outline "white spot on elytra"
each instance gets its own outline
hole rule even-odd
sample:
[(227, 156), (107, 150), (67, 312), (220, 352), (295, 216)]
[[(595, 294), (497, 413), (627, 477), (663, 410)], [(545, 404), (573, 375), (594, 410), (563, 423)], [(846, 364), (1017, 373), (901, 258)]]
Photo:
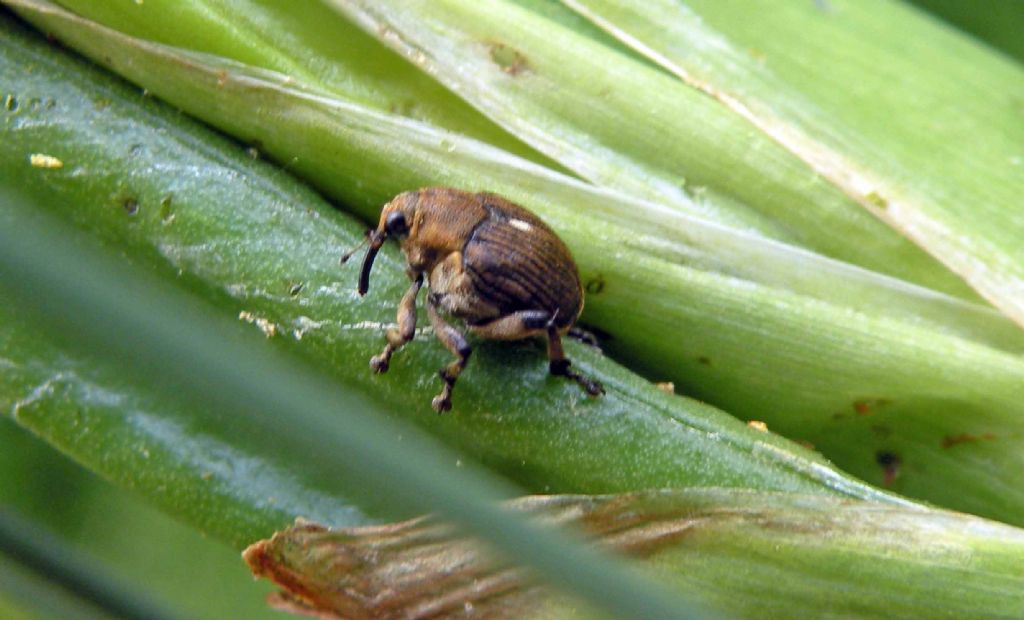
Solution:
[(510, 219), (509, 222), (510, 225), (524, 232), (528, 232), (533, 228), (530, 224), (522, 220), (518, 219)]

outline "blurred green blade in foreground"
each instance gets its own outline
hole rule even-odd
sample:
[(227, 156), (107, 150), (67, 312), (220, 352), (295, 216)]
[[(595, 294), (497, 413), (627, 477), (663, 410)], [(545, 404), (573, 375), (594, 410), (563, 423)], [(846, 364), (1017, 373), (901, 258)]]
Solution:
[[(1020, 386), (1024, 380), (1024, 360), (933, 327), (958, 314), (943, 311), (927, 322), (917, 317), (917, 309), (930, 303), (875, 289), (879, 303), (849, 306), (842, 300), (844, 279), (821, 280), (820, 296), (838, 295), (833, 303), (785, 289), (738, 278), (756, 270), (733, 272), (727, 257), (707, 256), (716, 244), (686, 245), (686, 235), (667, 228), (664, 237), (591, 218), (591, 206), (611, 203), (612, 195), (577, 184), (474, 141), (308, 90), (281, 76), (128, 38), (36, 2), (17, 4), (42, 26), (162, 96), (246, 140), (257, 140), (280, 160), (372, 219), (387, 198), (407, 188), (435, 184), (499, 191), (541, 213), (572, 246), (589, 289), (585, 319), (611, 333), (606, 347), (658, 379), (670, 379), (691, 393), (748, 419), (770, 419), (771, 427), (812, 443), (851, 472), (914, 496), (1018, 523), (1024, 513), (1024, 487), (1015, 472), (1024, 467), (1024, 454), (1014, 448), (1022, 435)], [(668, 419), (687, 419), (683, 426), (647, 419), (626, 444), (617, 425), (590, 425), (587, 442), (563, 431), (574, 427), (577, 405), (594, 411), (594, 402), (561, 400), (580, 396), (570, 386), (554, 384), (543, 402), (531, 398), (545, 370), (525, 348), (494, 347), (515, 354), (521, 368), (535, 372), (511, 396), (510, 411), (530, 412), (531, 426), (551, 461), (540, 467), (534, 446), (492, 439), (504, 433), (500, 417), (464, 416), (458, 426), (404, 409), (420, 424), (429, 426), (512, 477), (544, 492), (556, 462), (563, 490), (599, 492), (674, 485), (692, 476), (711, 481), (723, 473), (703, 451), (675, 451), (693, 439), (692, 429), (711, 429), (698, 417), (669, 414)], [(375, 321), (392, 321), (402, 286), (397, 264), (366, 301), (352, 308), (355, 292), (342, 286), (349, 297), (319, 315), (297, 311), (282, 282), (302, 280), (304, 271), (324, 274), (315, 289), (337, 287), (337, 272), (326, 254), (332, 242), (306, 243), (307, 231), (273, 244), (206, 243), (203, 231), (185, 244), (164, 240), (178, 228), (130, 226), (123, 218), (108, 220), (116, 229), (150, 232), (150, 244), (197, 271), (228, 266), (240, 247), (260, 247), (268, 252), (240, 271), (218, 276), (216, 287), (236, 296), (248, 290), (284, 304), (257, 316), (302, 336), (301, 350), (317, 349), (316, 358), (366, 379), (358, 359), (380, 346), (379, 331), (361, 329), (359, 354), (340, 355), (332, 331), (303, 327)], [(439, 347), (421, 347), (414, 356), (426, 366), (395, 370), (371, 386), (415, 407), (430, 400), (432, 371), (446, 360)], [(507, 356), (499, 364), (473, 363), (459, 393), (486, 411), (490, 392), (483, 375), (510, 387)], [(288, 274), (268, 275), (263, 284), (245, 289), (237, 274), (282, 261), (281, 246), (298, 261)], [(645, 456), (643, 469), (591, 467), (605, 451), (628, 459), (632, 449)], [(812, 268), (788, 250), (762, 245), (762, 257), (779, 255), (765, 264)], [(644, 394), (641, 407), (660, 407), (664, 394)], [(651, 226), (660, 212), (636, 210), (643, 226)], [(709, 239), (732, 239), (738, 248), (741, 236), (721, 230)], [(637, 410), (625, 401), (606, 420)], [(597, 363), (588, 352), (572, 352), (584, 366)], [(867, 290), (876, 277), (869, 274), (857, 284)], [(353, 235), (335, 246), (345, 250), (356, 241)], [(252, 297), (234, 309), (252, 312)], [(650, 255), (676, 255), (679, 265)], [(382, 262), (373, 276), (379, 280), (388, 270)], [(264, 235), (283, 228), (264, 224)], [(420, 381), (416, 394), (405, 387)], [(754, 466), (746, 474), (762, 477)]]
[[(541, 522), (578, 525), (603, 546), (644, 559), (648, 574), (681, 591), (704, 597), (732, 617), (801, 619), (812, 617), (901, 618), (913, 619), (946, 617), (1017, 618), (1024, 613), (1024, 575), (1019, 568), (1024, 557), (1024, 531), (958, 513), (916, 510), (863, 502), (838, 501), (832, 498), (705, 488), (611, 496), (544, 496), (520, 498), (508, 504)], [(500, 564), (457, 530), (431, 519), (418, 519), (390, 525), (334, 530), (305, 521), (247, 549), (245, 556), (255, 574), (272, 579), (284, 589), (277, 604), (338, 613), (347, 617), (413, 614), (418, 611), (453, 612), (469, 608), (485, 617), (575, 617), (571, 606), (511, 566)]]
[[(249, 620), (276, 620), (263, 603), (269, 584), (254, 583), (243, 571), (238, 571), (238, 547), (279, 526), (271, 521), (234, 546), (159, 506), (135, 490), (104, 481), (26, 429), (20, 428), (5, 410), (0, 416), (0, 504), (59, 537), (59, 553), (88, 561), (86, 570), (95, 574), (95, 562), (131, 591), (143, 593), (177, 614), (195, 620), (220, 620), (226, 617), (243, 617)], [(34, 598), (24, 589), (9, 594), (11, 599), (24, 601), (27, 608), (46, 607), (51, 600)], [(0, 575), (0, 616), (7, 620), (19, 618), (5, 609), (4, 579)], [(68, 619), (67, 612), (42, 616)]]
[(868, 0), (793, 3), (777, 0), (760, 5), (753, 20), (750, 3), (736, 0), (655, 0), (647, 3), (616, 0), (563, 0), (691, 85), (707, 93), (807, 163), (808, 167), (940, 260), (1015, 321), (1024, 326), (1024, 226), (1020, 206), (1024, 188), (1024, 124), (1020, 110), (1024, 95), (1024, 68), (961, 35), (934, 24), (896, 1)]
[[(83, 553), (65, 548), (62, 541), (41, 527), (29, 521), (6, 506), (0, 506), (0, 595), (11, 595), (37, 611), (65, 618), (120, 618), (124, 620), (172, 620), (180, 616), (162, 607), (142, 593), (132, 591), (108, 572), (103, 564)], [(26, 596), (33, 596), (43, 599), (35, 603)]]

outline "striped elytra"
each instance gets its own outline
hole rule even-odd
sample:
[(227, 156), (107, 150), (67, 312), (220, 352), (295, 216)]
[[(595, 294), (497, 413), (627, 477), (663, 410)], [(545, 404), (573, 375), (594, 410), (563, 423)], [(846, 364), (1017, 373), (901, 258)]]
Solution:
[(462, 251), (463, 266), (479, 295), (495, 302), (502, 314), (525, 310), (539, 309), (555, 314), (555, 324), (562, 332), (572, 325), (582, 309), (583, 294), (576, 266), (567, 247), (544, 222), (525, 209), (494, 195), (478, 193), (487, 214), (474, 228)]

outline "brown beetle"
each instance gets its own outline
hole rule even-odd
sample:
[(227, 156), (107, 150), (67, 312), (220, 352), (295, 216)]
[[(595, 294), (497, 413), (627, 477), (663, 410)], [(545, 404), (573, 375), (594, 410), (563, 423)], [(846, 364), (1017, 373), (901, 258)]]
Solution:
[(488, 339), (511, 340), (544, 334), (548, 338), (549, 372), (576, 380), (591, 396), (604, 393), (602, 385), (573, 371), (563, 351), (561, 336), (567, 333), (583, 309), (583, 295), (577, 268), (567, 247), (546, 224), (528, 210), (492, 193), (471, 193), (451, 188), (427, 188), (400, 194), (384, 206), (377, 229), (368, 232), (369, 247), (363, 263), (358, 288), (360, 295), (367, 293), (370, 273), (376, 254), (386, 239), (396, 237), (407, 260), (407, 273), (413, 282), (398, 305), (397, 326), (386, 331), (387, 343), (382, 352), (370, 359), (370, 368), (379, 373), (387, 371), (392, 354), (413, 338), (416, 321), (416, 298), (426, 276), (428, 288), (427, 313), (437, 337), (457, 358), (439, 371), (445, 387), (432, 401), (433, 408), (441, 413), (451, 408), (451, 391), (472, 352), (466, 336), (441, 317), (445, 316), (463, 320), (472, 334)]

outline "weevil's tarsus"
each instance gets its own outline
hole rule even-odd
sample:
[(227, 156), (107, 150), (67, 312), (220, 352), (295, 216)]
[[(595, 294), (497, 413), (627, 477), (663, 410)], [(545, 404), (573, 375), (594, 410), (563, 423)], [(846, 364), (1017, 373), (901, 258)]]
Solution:
[(571, 369), (571, 361), (565, 357), (560, 334), (553, 326), (548, 328), (548, 344), (549, 370), (551, 374), (566, 377), (574, 381), (584, 388), (587, 393), (593, 396), (605, 394), (604, 386), (598, 381), (586, 377)]

